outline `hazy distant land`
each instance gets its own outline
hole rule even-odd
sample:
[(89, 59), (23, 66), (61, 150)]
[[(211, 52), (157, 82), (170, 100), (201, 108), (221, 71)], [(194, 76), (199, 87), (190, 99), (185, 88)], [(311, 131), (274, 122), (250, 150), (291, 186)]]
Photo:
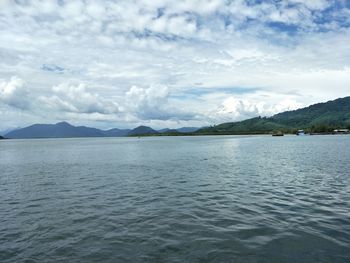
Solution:
[(36, 124), (9, 132), (3, 137), (16, 139), (35, 138), (56, 138), (79, 137), (113, 137), (136, 136), (171, 136), (194, 135), (219, 135), (258, 134), (268, 134), (278, 132), (294, 134), (299, 129), (303, 129), (307, 132), (314, 133), (329, 133), (336, 129), (350, 129), (350, 97), (346, 97), (323, 103), (320, 103), (296, 110), (283, 112), (270, 117), (257, 117), (237, 122), (230, 122), (203, 128), (189, 127), (184, 127), (177, 129), (166, 129), (156, 130), (146, 126), (139, 126), (133, 129), (122, 129), (116, 128), (108, 130), (104, 130), (83, 126), (74, 126), (66, 122), (60, 122), (56, 124)]

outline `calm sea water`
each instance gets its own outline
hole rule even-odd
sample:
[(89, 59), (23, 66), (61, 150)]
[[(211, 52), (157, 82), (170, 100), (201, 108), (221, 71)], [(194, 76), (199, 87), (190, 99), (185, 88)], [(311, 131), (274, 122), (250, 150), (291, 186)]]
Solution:
[(26, 140), (9, 140), (0, 142), (0, 262), (270, 262), (350, 262), (350, 136), (287, 136), (283, 137), (257, 136), (210, 136), (200, 137), (105, 138)]

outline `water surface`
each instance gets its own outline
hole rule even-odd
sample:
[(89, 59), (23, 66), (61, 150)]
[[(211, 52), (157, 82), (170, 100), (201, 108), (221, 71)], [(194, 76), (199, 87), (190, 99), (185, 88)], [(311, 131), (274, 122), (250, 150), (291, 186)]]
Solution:
[(350, 136), (289, 136), (281, 137), (259, 136), (205, 136), (201, 137), (100, 138), (23, 140), (8, 140), (0, 142), (0, 262), (350, 262)]

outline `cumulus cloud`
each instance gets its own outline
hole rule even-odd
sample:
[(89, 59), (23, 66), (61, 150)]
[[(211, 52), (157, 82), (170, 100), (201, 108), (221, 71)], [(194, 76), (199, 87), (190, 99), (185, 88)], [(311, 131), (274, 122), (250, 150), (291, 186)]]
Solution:
[[(345, 1), (307, 0), (260, 1), (240, 0), (236, 1), (216, 0), (121, 0), (100, 1), (88, 0), (62, 1), (50, 0), (46, 1), (29, 0), (25, 1), (0, 1), (0, 80), (0, 111), (12, 111), (1, 115), (1, 122), (5, 123), (26, 111), (30, 111), (33, 122), (45, 118), (84, 120), (102, 122), (107, 126), (123, 126), (149, 122), (157, 126), (196, 125), (204, 125), (221, 120), (237, 120), (258, 115), (270, 115), (276, 112), (348, 95), (349, 72), (350, 10)], [(252, 87), (259, 88), (256, 92), (238, 94), (228, 93), (227, 88), (248, 89)], [(207, 92), (190, 94), (194, 87)]]
[(170, 92), (168, 87), (163, 85), (152, 85), (147, 88), (143, 88), (135, 86), (132, 86), (129, 91), (125, 95), (125, 107), (124, 109), (126, 113), (131, 114), (138, 118), (142, 120), (184, 120), (193, 119), (195, 115), (193, 111), (179, 107), (176, 102), (172, 101), (170, 96)]
[(77, 113), (90, 113), (111, 114), (115, 114), (119, 112), (118, 104), (110, 100), (102, 98), (97, 94), (92, 93), (86, 90), (86, 86), (83, 84), (76, 85), (72, 85), (68, 83), (63, 83), (59, 85), (52, 87), (50, 95), (44, 96), (40, 96), (38, 101), (50, 109), (58, 111)]
[(126, 94), (126, 108), (137, 115), (142, 118), (162, 118), (164, 114), (164, 109), (167, 105), (169, 93), (168, 87), (164, 86), (152, 86), (146, 89), (135, 86), (132, 86), (130, 90)]
[(8, 81), (4, 80), (0, 82), (0, 102), (1, 102), (9, 106), (23, 110), (29, 109), (30, 104), (29, 93), (29, 92), (25, 83), (23, 80), (17, 77), (10, 77), (12, 78)]
[(222, 104), (218, 108), (214, 115), (218, 120), (228, 121), (233, 120), (241, 120), (254, 117), (261, 116), (271, 116), (277, 113), (285, 111), (294, 110), (299, 108), (303, 105), (293, 99), (287, 98), (281, 101), (276, 102), (268, 101), (270, 102), (253, 99), (239, 99), (235, 97), (231, 96), (224, 100)]

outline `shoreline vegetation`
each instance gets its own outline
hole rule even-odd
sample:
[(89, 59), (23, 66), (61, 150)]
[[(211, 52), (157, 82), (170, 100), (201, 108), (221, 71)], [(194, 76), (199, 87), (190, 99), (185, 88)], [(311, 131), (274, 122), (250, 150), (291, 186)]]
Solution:
[[(156, 137), (184, 137), (207, 136), (256, 136), (260, 135), (271, 136), (275, 136), (275, 133), (169, 133), (171, 134), (165, 133), (156, 133), (152, 134), (140, 134), (136, 135), (118, 136), (112, 137), (114, 136), (92, 136), (88, 137), (86, 136), (64, 137), (43, 137), (23, 138), (20, 139), (62, 139), (85, 138), (133, 138)], [(342, 136), (346, 135), (350, 135), (350, 132), (339, 133), (335, 132), (326, 132), (324, 133), (305, 133), (304, 137), (305, 136), (314, 136), (335, 135)], [(8, 138), (1, 136), (0, 140), (15, 140), (20, 138)], [(297, 134), (291, 133), (285, 133), (277, 136), (285, 136), (283, 135), (292, 136), (297, 136)]]
[[(150, 127), (144, 126), (139, 126), (133, 129), (120, 129), (116, 128), (108, 130), (103, 130), (82, 126), (74, 126), (66, 122), (62, 122), (55, 124), (35, 124), (25, 128), (15, 130), (8, 133), (3, 137), (14, 139), (45, 138), (67, 138), (90, 137), (129, 137), (162, 136), (192, 136), (215, 135), (267, 135), (282, 136), (285, 134), (297, 134), (300, 129), (303, 134), (316, 135), (350, 134), (350, 95), (349, 97), (341, 98), (323, 103), (320, 103), (296, 110), (283, 112), (270, 117), (255, 117), (241, 121), (224, 123), (201, 128), (187, 127), (176, 129), (169, 129), (155, 130)], [(0, 139), (5, 139), (1, 136)]]
[[(247, 133), (226, 133), (223, 132), (219, 133), (160, 133), (148, 134), (130, 135), (125, 137), (152, 137), (173, 136), (217, 136), (228, 135), (226, 136), (233, 135), (238, 135), (236, 136), (243, 135), (252, 135), (250, 136), (257, 135), (274, 135), (277, 133), (268, 132), (270, 133), (253, 133), (255, 132)], [(325, 133), (319, 132), (309, 132), (311, 133), (306, 133), (304, 134), (308, 136), (325, 135), (350, 135), (350, 132), (341, 132), (343, 133), (335, 132), (323, 132)], [(287, 135), (298, 135), (295, 133), (282, 133), (282, 135), (280, 136)], [(279, 136), (281, 135), (276, 135)]]

